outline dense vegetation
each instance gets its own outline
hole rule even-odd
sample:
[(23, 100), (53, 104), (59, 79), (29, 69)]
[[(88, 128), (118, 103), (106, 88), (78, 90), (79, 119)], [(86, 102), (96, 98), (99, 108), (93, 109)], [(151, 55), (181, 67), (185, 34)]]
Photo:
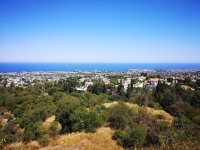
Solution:
[[(38, 140), (41, 145), (46, 145), (50, 139), (62, 134), (80, 131), (93, 132), (99, 127), (104, 126), (109, 126), (115, 130), (113, 137), (118, 143), (125, 148), (132, 148), (141, 147), (148, 148), (179, 149), (188, 147), (194, 149), (200, 148), (200, 96), (199, 81), (192, 83), (189, 79), (170, 85), (163, 83), (159, 83), (156, 89), (151, 90), (147, 88), (137, 89), (130, 85), (126, 93), (120, 84), (115, 92), (111, 92), (116, 82), (116, 78), (112, 78), (111, 85), (106, 85), (100, 82), (96, 82), (93, 86), (89, 86), (88, 92), (78, 92), (74, 89), (78, 83), (76, 78), (70, 78), (54, 83), (47, 82), (43, 83), (38, 82), (35, 87), (27, 87), (21, 88), (13, 86), (9, 88), (0, 87), (0, 118), (6, 122), (2, 122), (0, 128), (0, 144), (1, 148), (7, 144), (18, 141), (28, 142), (32, 140)], [(146, 109), (147, 106), (152, 108), (165, 110), (175, 118), (172, 124), (170, 125), (163, 121), (163, 115), (158, 115), (153, 117), (149, 115)], [(44, 123), (46, 119), (55, 115), (56, 118), (47, 128)], [(120, 102), (107, 109), (102, 103), (117, 101)], [(141, 106), (139, 110), (135, 110), (124, 103), (127, 102)], [(185, 90), (180, 86), (184, 84), (195, 88)]]

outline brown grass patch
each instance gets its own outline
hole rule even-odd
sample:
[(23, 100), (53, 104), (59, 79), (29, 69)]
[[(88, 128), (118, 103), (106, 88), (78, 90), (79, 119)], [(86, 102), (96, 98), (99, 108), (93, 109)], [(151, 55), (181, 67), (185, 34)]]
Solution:
[(14, 150), (19, 149), (25, 145), (21, 142), (16, 142), (5, 146), (3, 149), (4, 150)]
[(35, 150), (40, 148), (41, 147), (39, 143), (37, 141), (33, 141), (27, 144), (25, 149), (28, 150)]
[(7, 145), (2, 149), (5, 150), (36, 150), (40, 148), (41, 147), (39, 143), (37, 141), (33, 141), (31, 142), (26, 145), (25, 144), (21, 142), (17, 142)]
[(53, 121), (55, 121), (56, 116), (54, 116), (56, 115), (52, 116), (46, 119), (44, 123), (43, 124), (44, 126), (49, 127)]
[(108, 127), (104, 127), (97, 129), (97, 133), (92, 133), (78, 132), (61, 136), (52, 142), (51, 143), (48, 147), (41, 148), (40, 150), (106, 150), (104, 149), (111, 150), (122, 150), (123, 148), (116, 144), (118, 143), (112, 139), (112, 136), (113, 132), (115, 131)]

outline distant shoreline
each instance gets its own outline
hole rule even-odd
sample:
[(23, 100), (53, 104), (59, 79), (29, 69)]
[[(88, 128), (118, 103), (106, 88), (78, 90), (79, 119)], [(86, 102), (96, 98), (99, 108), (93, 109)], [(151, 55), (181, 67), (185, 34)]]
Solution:
[(0, 63), (0, 72), (57, 72), (76, 71), (116, 71), (145, 70), (173, 70), (196, 70), (196, 71), (200, 70), (200, 63)]

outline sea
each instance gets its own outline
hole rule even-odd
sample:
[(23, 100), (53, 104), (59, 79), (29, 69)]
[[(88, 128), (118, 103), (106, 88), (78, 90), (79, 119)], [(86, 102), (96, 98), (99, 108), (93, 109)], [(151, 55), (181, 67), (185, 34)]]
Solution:
[(200, 63), (0, 63), (0, 72), (45, 72), (64, 71), (91, 71), (95, 70), (100, 71), (125, 71), (134, 69), (141, 70), (200, 70)]

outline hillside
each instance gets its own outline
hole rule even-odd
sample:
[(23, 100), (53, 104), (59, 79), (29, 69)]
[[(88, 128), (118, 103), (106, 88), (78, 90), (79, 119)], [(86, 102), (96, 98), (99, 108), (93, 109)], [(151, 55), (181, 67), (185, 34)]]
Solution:
[[(16, 149), (17, 146), (20, 150), (20, 148), (24, 148), (30, 150), (34, 149), (45, 150), (95, 150), (104, 150), (106, 146), (106, 150), (118, 150), (123, 149), (122, 147), (118, 145), (116, 141), (112, 139), (112, 136), (115, 130), (114, 130), (109, 127), (101, 127), (100, 129), (99, 127), (95, 133), (76, 132), (69, 134), (61, 135), (54, 139), (51, 139), (48, 145), (44, 147), (41, 146), (37, 141), (33, 141), (25, 145), (22, 142), (16, 143), (11, 144), (5, 147), (4, 150), (12, 150)], [(164, 121), (168, 123), (171, 125), (173, 118), (170, 114), (162, 110), (158, 110), (148, 107), (141, 107), (136, 104), (126, 103), (124, 103), (128, 106), (133, 109), (138, 111), (141, 109), (146, 109), (149, 115), (153, 116), (152, 117), (156, 115), (160, 115), (164, 116)], [(54, 116), (47, 118), (45, 122), (42, 124), (46, 127), (47, 127), (55, 120), (55, 116)], [(118, 102), (114, 102), (110, 103), (104, 103), (103, 105), (107, 108), (109, 108), (113, 106), (118, 104)]]
[(112, 139), (112, 135), (114, 132), (115, 131), (108, 127), (102, 127), (98, 129), (97, 130), (95, 133), (91, 133), (79, 132), (68, 134), (62, 135), (56, 138), (57, 139), (52, 139), (48, 146), (44, 147), (42, 147), (35, 141), (30, 143), (26, 145), (20, 142), (11, 144), (5, 147), (4, 150), (8, 150), (23, 149), (23, 148), (29, 150), (37, 149), (42, 150), (104, 150), (105, 148), (108, 150), (122, 150), (123, 148), (116, 144), (118, 143)]
[(123, 149), (123, 148), (117, 145), (116, 141), (112, 140), (112, 134), (115, 131), (108, 127), (104, 127), (97, 129), (97, 132), (95, 133), (87, 133), (81, 132), (63, 135), (56, 139), (55, 141), (51, 142), (49, 146), (42, 148), (39, 149), (42, 150), (62, 150), (66, 149), (66, 148), (71, 150), (72, 149), (77, 150), (81, 149), (82, 150), (95, 150), (93, 149), (100, 150), (104, 150), (105, 148), (108, 150), (118, 150)]
[[(51, 83), (46, 83), (50, 87), (45, 93), (41, 93), (41, 86), (22, 88), (13, 87), (9, 88), (0, 87), (0, 149), (8, 150), (23, 149), (27, 150), (42, 149), (98, 149), (129, 149), (133, 148), (144, 149), (158, 149), (159, 146), (163, 149), (182, 149), (199, 147), (200, 136), (199, 123), (199, 91), (190, 91), (182, 89), (180, 85), (175, 85), (169, 86), (165, 84), (159, 84), (158, 88), (152, 90), (148, 88), (138, 89), (129, 89), (126, 94), (120, 87), (118, 92), (114, 93), (107, 93), (106, 89), (106, 85), (100, 82), (91, 87), (91, 91), (85, 92), (80, 92), (74, 91), (70, 87), (75, 87), (77, 78), (68, 78), (55, 84), (56, 89), (51, 89)], [(96, 90), (101, 93), (92, 93)]]
[[(145, 109), (149, 115), (153, 117), (153, 116), (157, 116), (160, 115), (164, 117), (163, 120), (170, 125), (171, 125), (173, 120), (173, 116), (170, 115), (170, 114), (163, 110), (158, 110), (153, 108), (147, 107), (140, 107), (139, 105), (126, 102), (125, 104), (131, 108), (137, 111), (139, 111), (141, 109)], [(107, 108), (109, 108), (113, 106), (118, 104), (118, 102), (114, 101), (116, 102), (108, 103), (104, 103), (103, 105)]]

